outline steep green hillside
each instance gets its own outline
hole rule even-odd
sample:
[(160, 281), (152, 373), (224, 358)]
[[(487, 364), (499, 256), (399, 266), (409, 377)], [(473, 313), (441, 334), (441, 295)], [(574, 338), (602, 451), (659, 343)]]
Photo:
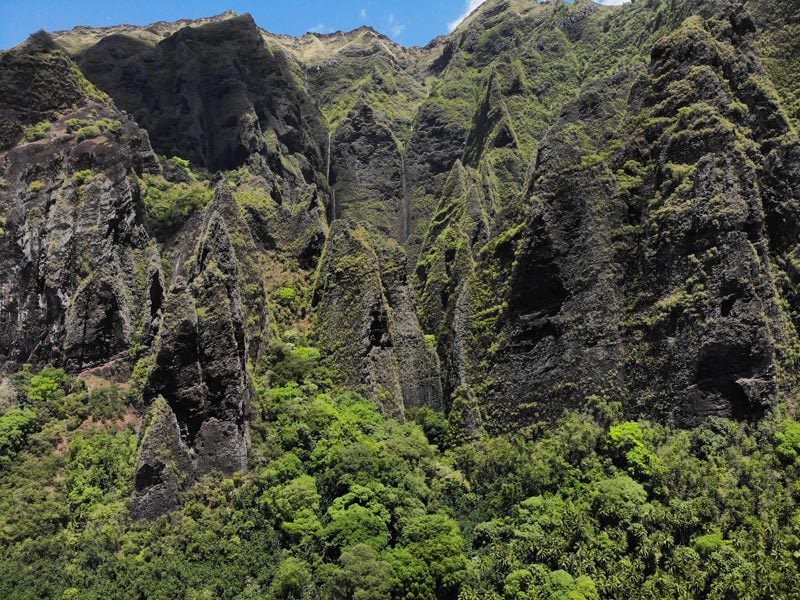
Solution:
[(638, 0), (616, 8), (587, 1), (487, 0), (454, 31), (422, 48), (403, 48), (370, 28), (293, 38), (262, 31), (250, 16), (227, 13), (208, 19), (35, 34), (24, 44), (0, 54), (0, 598), (592, 599), (605, 598), (800, 598), (800, 430), (797, 408), (800, 343), (800, 66), (797, 3), (790, 0)]

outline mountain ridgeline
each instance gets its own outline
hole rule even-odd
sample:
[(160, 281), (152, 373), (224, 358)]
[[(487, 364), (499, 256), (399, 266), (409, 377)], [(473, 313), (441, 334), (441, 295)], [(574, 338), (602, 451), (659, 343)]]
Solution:
[[(218, 476), (254, 477), (258, 485), (294, 472), (291, 497), (258, 501), (284, 518), (281, 547), (310, 547), (336, 524), (336, 512), (362, 505), (392, 545), (403, 540), (416, 561), (439, 560), (413, 548), (421, 543), (419, 507), (401, 501), (384, 516), (374, 505), (381, 492), (357, 479), (318, 480), (310, 492), (297, 455), (279, 457), (274, 448), (306, 448), (308, 460), (324, 461), (321, 435), (345, 435), (351, 416), (332, 426), (333, 409), (372, 415), (347, 394), (364, 398), (386, 430), (418, 423), (432, 443), (453, 453), (446, 469), (418, 447), (395, 450), (425, 463), (425, 486), (449, 486), (465, 476), (477, 491), (482, 467), (462, 454), (471, 445), (520, 437), (531, 443), (572, 414), (591, 414), (599, 421), (648, 422), (675, 432), (730, 422), (747, 429), (793, 409), (800, 368), (800, 15), (793, 0), (637, 0), (616, 8), (578, 1), (487, 0), (454, 31), (423, 47), (405, 48), (370, 28), (293, 38), (262, 31), (249, 15), (230, 13), (196, 21), (39, 33), (0, 55), (0, 365), (13, 392), (0, 391), (0, 415), (23, 411), (42, 373), (62, 373), (67, 399), (109, 385), (125, 408), (111, 420), (118, 429), (133, 423), (125, 493), (133, 519), (146, 522), (177, 510), (191, 511), (193, 488)], [(600, 576), (538, 556), (527, 561), (550, 564), (549, 574), (447, 562), (456, 578), (436, 572), (365, 598), (500, 598), (464, 594), (471, 576), (510, 598), (591, 598), (596, 584), (568, 575)], [(279, 580), (317, 598), (350, 583), (320, 582), (326, 561), (346, 569), (375, 557), (348, 554), (329, 540), (318, 558), (287, 557), (271, 580), (270, 597), (302, 597), (274, 590)], [(655, 463), (630, 461), (624, 497), (669, 493), (654, 483)], [(468, 528), (474, 548), (489, 548), (509, 538), (485, 523)], [(335, 499), (315, 535), (305, 530), (326, 494)], [(602, 596), (631, 597), (624, 583), (597, 579)], [(611, 439), (618, 452), (638, 448), (640, 433)], [(450, 540), (455, 521), (424, 522)], [(406, 555), (380, 559), (398, 578)], [(328, 398), (293, 405), (288, 393)], [(662, 568), (654, 557), (641, 567), (642, 578)], [(710, 582), (691, 592), (716, 597)], [(316, 497), (301, 519), (297, 506)], [(92, 412), (76, 432), (92, 429)]]

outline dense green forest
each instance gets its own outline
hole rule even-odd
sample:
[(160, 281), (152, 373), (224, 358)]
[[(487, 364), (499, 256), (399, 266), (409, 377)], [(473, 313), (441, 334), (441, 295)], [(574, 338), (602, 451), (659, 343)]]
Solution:
[(461, 444), (444, 415), (424, 408), (406, 425), (380, 416), (374, 404), (340, 387), (318, 352), (290, 330), (257, 368), (258, 406), (252, 429), (252, 470), (224, 480), (211, 475), (187, 492), (182, 510), (150, 522), (133, 522), (129, 507), (137, 441), (130, 389), (88, 385), (57, 370), (21, 371), (4, 384), (4, 403), (17, 393), (20, 404), (0, 417), (0, 547), (0, 596), (6, 598), (307, 598), (406, 599), (665, 597), (756, 598), (796, 597), (800, 551), (800, 425), (784, 405), (756, 425), (714, 418), (693, 430), (676, 430), (646, 422), (621, 421), (614, 399), (597, 398), (583, 411), (568, 414), (554, 426)]

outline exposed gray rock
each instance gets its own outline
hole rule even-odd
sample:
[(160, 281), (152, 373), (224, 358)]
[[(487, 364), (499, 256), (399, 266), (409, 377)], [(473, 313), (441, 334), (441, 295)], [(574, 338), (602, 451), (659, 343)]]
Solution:
[[(249, 437), (246, 419), (252, 388), (247, 370), (248, 340), (242, 296), (242, 288), (246, 280), (226, 223), (226, 217), (243, 236), (245, 228), (226, 183), (219, 183), (215, 193), (215, 199), (207, 208), (194, 257), (186, 266), (187, 282), (180, 275), (166, 296), (161, 332), (155, 347), (155, 363), (145, 390), (145, 400), (164, 398), (175, 420), (181, 444), (188, 449), (190, 460), (186, 470), (188, 484), (212, 470), (228, 474), (246, 469)], [(260, 309), (265, 310), (265, 298), (262, 286)], [(145, 499), (150, 496), (146, 489), (136, 487)], [(146, 446), (148, 438), (142, 437), (141, 444)], [(134, 506), (140, 500), (134, 495)], [(263, 313), (259, 322), (266, 322)]]
[(382, 249), (379, 259), (381, 264), (381, 279), (389, 309), (389, 330), (394, 343), (394, 351), (400, 376), (403, 404), (406, 410), (426, 407), (444, 411), (441, 386), (439, 360), (435, 350), (435, 340), (425, 338), (416, 312), (417, 306), (416, 294), (408, 281), (406, 258), (401, 248), (397, 246), (389, 246)]
[[(154, 46), (125, 35), (109, 35), (76, 58), (82, 69), (97, 86), (111, 95), (119, 106), (129, 111), (150, 134), (154, 147), (162, 154), (184, 158), (213, 170), (234, 168), (244, 165), (252, 154), (263, 154), (280, 171), (280, 155), (297, 153), (304, 156), (311, 167), (321, 171), (324, 133), (316, 106), (295, 79), (289, 59), (281, 49), (267, 44), (250, 15), (242, 15), (195, 27), (182, 28)], [(266, 148), (263, 132), (274, 131), (283, 150)], [(305, 174), (313, 181), (312, 168)]]
[(332, 139), (331, 182), (336, 195), (336, 218), (348, 218), (356, 220), (385, 235), (403, 242), (404, 226), (401, 220), (405, 196), (402, 150), (390, 129), (378, 122), (366, 99), (362, 98), (351, 111)]
[(189, 452), (182, 439), (175, 414), (163, 397), (158, 397), (151, 406), (144, 420), (139, 448), (137, 454), (137, 464), (132, 502), (132, 510), (135, 518), (155, 518), (176, 508), (179, 502), (179, 493), (189, 483), (192, 463)]
[[(0, 156), (0, 214), (3, 222), (0, 248), (0, 361), (61, 364), (74, 371), (96, 367), (129, 349), (140, 317), (135, 309), (140, 295), (136, 279), (138, 251), (146, 245), (148, 237), (141, 225), (143, 211), (134, 174), (160, 168), (143, 131), (97, 93), (79, 86), (79, 97), (68, 96), (50, 104), (25, 103), (26, 119), (51, 123), (31, 141), (25, 140)], [(44, 52), (28, 54), (23, 49), (3, 54), (9, 70), (3, 73), (13, 81), (37, 65), (38, 78), (72, 81), (77, 70), (63, 55)], [(76, 121), (95, 124), (80, 136), (69, 125)], [(66, 107), (62, 105), (69, 100), (75, 103)]]

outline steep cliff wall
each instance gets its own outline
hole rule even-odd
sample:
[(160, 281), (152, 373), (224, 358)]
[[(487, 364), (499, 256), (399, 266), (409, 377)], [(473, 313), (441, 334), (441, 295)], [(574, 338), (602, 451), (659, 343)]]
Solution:
[[(0, 359), (8, 371), (24, 363), (60, 365), (75, 373), (98, 368), (124, 381), (133, 374), (147, 416), (137, 466), (136, 512), (147, 517), (172, 508), (175, 494), (209, 471), (246, 469), (253, 369), (263, 369), (282, 339), (304, 337), (320, 347), (336, 381), (365, 394), (398, 420), (422, 408), (443, 411), (465, 440), (490, 432), (525, 430), (600, 398), (621, 402), (624, 413), (691, 427), (714, 415), (754, 421), (796, 383), (800, 302), (800, 142), (797, 136), (795, 18), (785, 1), (637, 2), (614, 9), (583, 0), (573, 3), (488, 0), (453, 32), (422, 48), (403, 48), (369, 28), (329, 35), (275, 36), (259, 29), (250, 17), (228, 14), (198, 22), (37, 34), (25, 45), (0, 55), (0, 300)], [(282, 282), (294, 278), (310, 288), (307, 307)], [(271, 288), (282, 294), (277, 304), (267, 296)]]

